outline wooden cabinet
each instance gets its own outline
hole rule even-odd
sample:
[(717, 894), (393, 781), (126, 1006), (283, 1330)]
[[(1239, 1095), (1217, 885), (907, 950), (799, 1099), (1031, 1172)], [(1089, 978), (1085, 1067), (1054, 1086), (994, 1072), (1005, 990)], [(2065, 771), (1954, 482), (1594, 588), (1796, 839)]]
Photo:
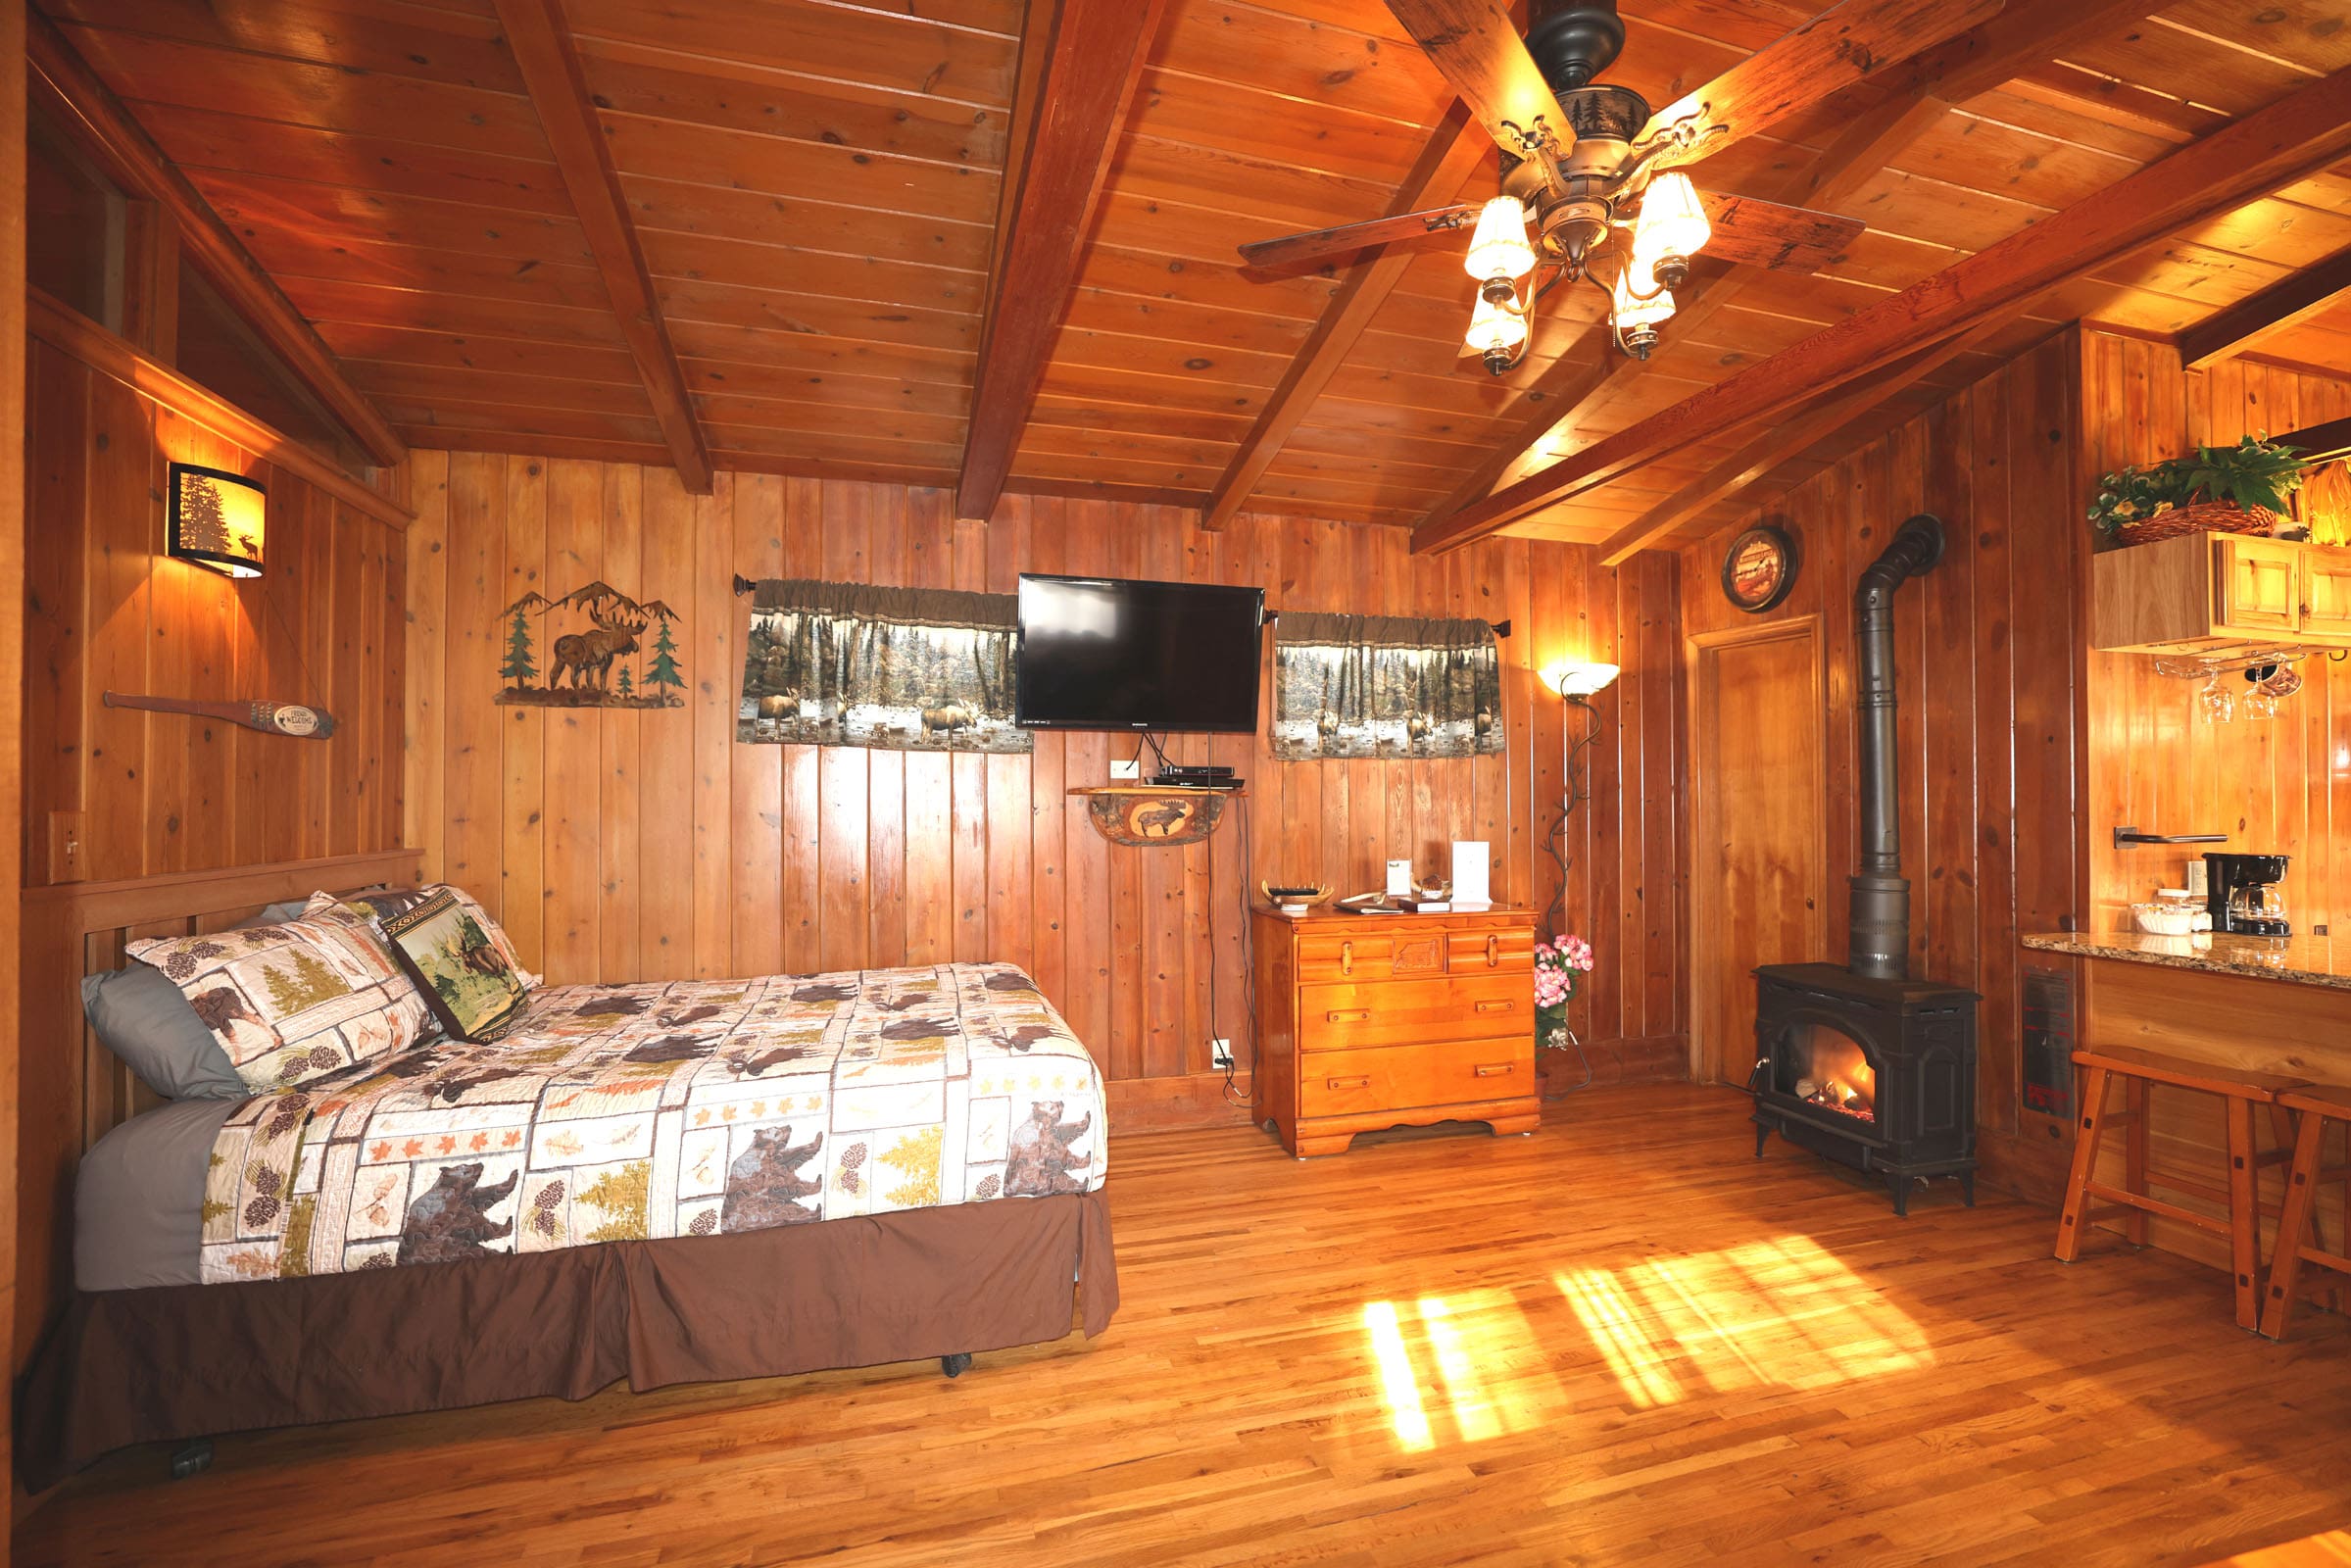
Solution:
[(2301, 580), (2299, 636), (2302, 640), (2351, 646), (2351, 548), (2311, 546), (2305, 548)]
[(2092, 645), (2101, 650), (2184, 655), (2224, 654), (2237, 649), (2351, 646), (2351, 550), (2262, 537), (2197, 533), (2093, 556)]
[(2213, 613), (2214, 627), (2231, 633), (2291, 636), (2300, 626), (2300, 546), (2290, 541), (2219, 534), (2210, 536), (2218, 593)]
[(1253, 913), (1262, 1115), (1298, 1156), (1343, 1152), (1357, 1132), (1457, 1119), (1485, 1121), (1497, 1133), (1534, 1131), (1540, 1108), (1534, 1066), (1533, 914), (1521, 911), (1396, 916), (1319, 913), (1292, 919), (1261, 908)]

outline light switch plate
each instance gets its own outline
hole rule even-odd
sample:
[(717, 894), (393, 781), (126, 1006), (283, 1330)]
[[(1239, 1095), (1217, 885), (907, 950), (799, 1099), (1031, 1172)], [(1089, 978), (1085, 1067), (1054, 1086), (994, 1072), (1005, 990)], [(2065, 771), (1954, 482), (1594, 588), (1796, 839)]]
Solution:
[(88, 876), (88, 858), (86, 844), (86, 813), (78, 810), (54, 809), (49, 813), (48, 859), (48, 880), (51, 885), (86, 880)]

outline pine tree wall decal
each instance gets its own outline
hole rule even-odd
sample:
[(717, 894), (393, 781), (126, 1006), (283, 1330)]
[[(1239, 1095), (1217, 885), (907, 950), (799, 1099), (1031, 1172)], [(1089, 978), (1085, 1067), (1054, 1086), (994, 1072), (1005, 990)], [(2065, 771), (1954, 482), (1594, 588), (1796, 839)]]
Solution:
[(675, 659), (676, 649), (672, 633), (672, 623), (668, 618), (659, 620), (659, 629), (654, 650), (655, 656), (648, 673), (648, 680), (657, 687), (682, 688), (684, 682)]
[(529, 686), (537, 674), (526, 611), (518, 605), (514, 611), (508, 640), (507, 658), (499, 672), (501, 677), (517, 686)]

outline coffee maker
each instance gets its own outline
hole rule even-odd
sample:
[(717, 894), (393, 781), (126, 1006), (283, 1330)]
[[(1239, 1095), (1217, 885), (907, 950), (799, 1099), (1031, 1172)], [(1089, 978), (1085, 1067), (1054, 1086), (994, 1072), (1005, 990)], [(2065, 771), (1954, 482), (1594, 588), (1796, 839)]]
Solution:
[(2293, 928), (2285, 918), (2282, 901), (2275, 885), (2282, 880), (2290, 858), (2280, 855), (2206, 854), (2203, 858), (2207, 870), (2207, 905), (2214, 932), (2278, 937), (2290, 937)]

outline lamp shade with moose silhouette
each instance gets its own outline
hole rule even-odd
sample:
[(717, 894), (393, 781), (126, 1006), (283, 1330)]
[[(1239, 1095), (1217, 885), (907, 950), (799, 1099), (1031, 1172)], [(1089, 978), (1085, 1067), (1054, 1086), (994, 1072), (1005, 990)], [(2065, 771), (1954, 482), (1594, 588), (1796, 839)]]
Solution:
[(260, 483), (239, 474), (188, 464), (171, 463), (168, 476), (169, 554), (237, 579), (263, 576), (266, 533), (266, 490)]

